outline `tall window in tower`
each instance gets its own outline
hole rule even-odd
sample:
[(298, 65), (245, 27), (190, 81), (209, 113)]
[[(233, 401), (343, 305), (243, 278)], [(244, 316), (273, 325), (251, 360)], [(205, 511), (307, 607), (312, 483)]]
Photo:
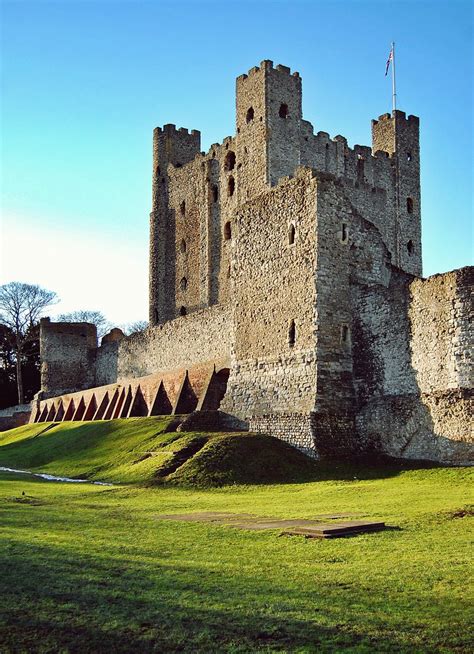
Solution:
[(360, 155), (358, 155), (357, 164), (357, 178), (359, 182), (364, 182), (364, 172), (365, 162), (364, 158)]
[(235, 152), (231, 151), (228, 151), (225, 158), (224, 163), (224, 170), (226, 171), (230, 171), (234, 169), (236, 161), (236, 157)]
[(295, 241), (295, 228), (294, 224), (290, 224), (288, 234), (288, 244), (290, 245), (294, 245)]
[(288, 337), (288, 344), (290, 348), (294, 347), (296, 340), (296, 328), (295, 321), (291, 320), (289, 324)]
[(407, 201), (407, 212), (411, 214), (412, 212), (413, 214), (414, 207), (414, 203), (412, 198), (408, 196)]

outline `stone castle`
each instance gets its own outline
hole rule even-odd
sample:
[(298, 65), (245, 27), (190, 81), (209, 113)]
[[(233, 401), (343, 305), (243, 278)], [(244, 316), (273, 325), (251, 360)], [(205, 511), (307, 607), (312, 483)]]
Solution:
[(236, 80), (236, 134), (201, 153), (200, 133), (169, 125), (154, 129), (152, 199), (150, 234), (149, 329), (126, 337), (116, 328), (98, 344), (94, 325), (41, 322), (42, 385), (31, 420), (90, 420), (215, 410), (231, 424), (277, 436), (316, 456), (338, 456), (374, 450), (396, 456), (456, 463), (472, 461), (472, 366), (470, 362), (473, 271), (472, 267), (422, 279), (421, 244), (419, 118), (397, 110), (372, 121), (372, 147), (350, 146), (342, 135), (332, 138), (303, 119), (300, 74), (266, 60)]

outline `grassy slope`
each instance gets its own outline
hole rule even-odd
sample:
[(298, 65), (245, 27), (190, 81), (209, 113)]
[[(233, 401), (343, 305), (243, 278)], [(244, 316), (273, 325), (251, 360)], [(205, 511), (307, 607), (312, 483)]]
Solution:
[[(6, 432), (4, 437), (0, 436), (0, 465), (15, 468), (46, 472), (63, 476), (130, 482), (142, 481), (153, 474), (153, 470), (172, 457), (174, 450), (173, 442), (177, 437), (177, 433), (167, 433), (166, 429), (170, 422), (170, 418), (139, 418), (128, 421), (116, 420), (93, 423), (64, 423), (53, 426), (49, 425), (37, 426), (29, 425)], [(148, 456), (151, 451), (156, 454)]]
[(202, 434), (170, 431), (174, 417), (159, 417), (108, 421), (29, 425), (0, 434), (0, 466), (44, 472), (56, 475), (127, 483), (148, 481), (166, 477), (172, 482), (197, 486), (221, 485), (227, 483), (268, 482), (306, 478), (315, 472), (313, 462), (299, 452), (278, 440), (264, 436), (248, 434)]
[[(319, 467), (321, 482), (227, 487), (218, 489), (124, 486), (114, 488), (41, 482), (0, 473), (0, 652), (58, 652), (180, 652), (471, 652), (474, 644), (469, 632), (470, 602), (469, 574), (471, 517), (455, 517), (472, 499), (472, 470), (439, 468), (403, 470), (396, 466), (372, 468), (346, 465)], [(279, 538), (277, 532), (253, 532), (206, 524), (168, 522), (158, 519), (159, 514), (205, 510), (245, 512), (282, 517), (307, 517), (332, 512), (353, 512), (369, 518), (382, 518), (398, 529), (332, 541), (311, 541), (298, 538)], [(101, 444), (89, 433), (88, 451), (105, 470), (105, 458), (98, 455), (103, 444), (130, 461), (131, 438), (137, 450), (152, 440), (180, 436), (164, 432), (159, 419), (151, 430), (138, 420), (127, 444), (126, 438)], [(32, 462), (56, 472), (81, 469), (81, 447), (69, 442), (69, 455), (59, 447), (40, 462), (26, 432), (24, 440)], [(218, 436), (180, 469), (192, 477), (207, 457), (214, 457)]]

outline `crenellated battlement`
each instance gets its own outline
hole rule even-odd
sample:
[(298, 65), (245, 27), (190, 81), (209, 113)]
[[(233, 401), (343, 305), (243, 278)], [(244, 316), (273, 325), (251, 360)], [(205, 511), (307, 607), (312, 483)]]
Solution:
[(190, 130), (184, 127), (176, 128), (176, 124), (165, 124), (162, 128), (158, 126), (154, 129), (154, 133), (161, 134), (165, 134), (170, 136), (175, 135), (184, 135), (201, 136), (201, 131), (194, 129)]
[(385, 113), (379, 116), (378, 119), (372, 119), (372, 125), (375, 125), (380, 122), (387, 121), (394, 119), (406, 121), (415, 125), (419, 125), (419, 117), (412, 115), (408, 115), (408, 118), (405, 112), (400, 110), (393, 110), (392, 114), (388, 113)]
[(256, 74), (265, 71), (276, 71), (296, 78), (300, 78), (299, 72), (295, 71), (292, 74), (290, 67), (281, 64), (277, 64), (274, 68), (273, 61), (269, 60), (263, 60), (259, 66), (255, 66), (250, 69), (247, 74), (243, 74), (237, 77), (237, 82), (245, 81), (246, 79), (250, 78)]

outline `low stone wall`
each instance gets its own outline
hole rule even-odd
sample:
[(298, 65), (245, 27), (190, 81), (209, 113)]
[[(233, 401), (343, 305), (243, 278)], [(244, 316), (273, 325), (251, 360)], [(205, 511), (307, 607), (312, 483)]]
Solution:
[(31, 407), (28, 403), (24, 405), (18, 405), (0, 410), (0, 432), (18, 427), (28, 423), (30, 418), (31, 411)]
[(0, 412), (0, 431), (8, 431), (8, 429), (15, 429), (15, 427), (20, 427), (27, 424), (30, 419), (31, 411), (29, 407), (27, 411), (17, 411), (13, 412), (9, 415)]
[(273, 415), (252, 416), (249, 420), (249, 430), (253, 432), (262, 433), (278, 438), (292, 445), (311, 457), (320, 458), (316, 448), (313, 434), (314, 424), (314, 414), (271, 414)]

